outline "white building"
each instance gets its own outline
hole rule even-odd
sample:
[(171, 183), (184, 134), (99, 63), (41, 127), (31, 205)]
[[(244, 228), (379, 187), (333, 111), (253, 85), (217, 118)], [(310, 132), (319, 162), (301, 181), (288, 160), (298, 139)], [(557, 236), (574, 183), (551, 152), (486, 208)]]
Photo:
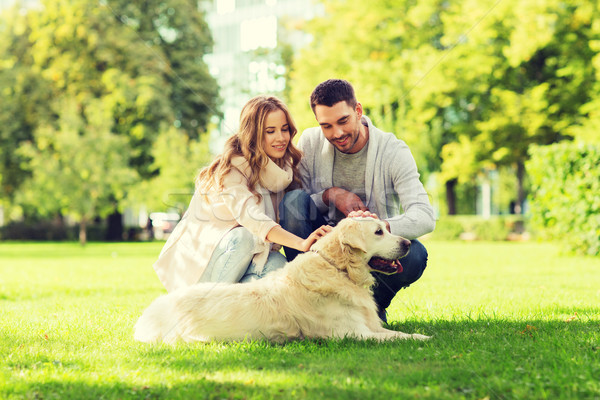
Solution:
[[(220, 95), (223, 101), (221, 109), (223, 116), (216, 134), (220, 139), (213, 150), (218, 152), (223, 141), (237, 130), (241, 108), (253, 96), (259, 94), (271, 94), (280, 95), (285, 87), (284, 75), (286, 70), (276, 49), (278, 45), (283, 42), (290, 45), (296, 50), (309, 41), (310, 37), (296, 28), (304, 21), (309, 20), (322, 11), (322, 7), (313, 0), (212, 0), (205, 4), (206, 18), (214, 39), (214, 52), (205, 57), (211, 73), (216, 79), (220, 87)], [(297, 29), (289, 29), (291, 25)]]

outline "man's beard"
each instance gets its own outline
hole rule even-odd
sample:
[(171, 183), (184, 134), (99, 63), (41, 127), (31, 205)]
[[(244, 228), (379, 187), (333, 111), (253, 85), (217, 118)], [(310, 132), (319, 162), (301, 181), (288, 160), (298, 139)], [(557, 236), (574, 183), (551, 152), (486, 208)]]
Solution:
[[(339, 151), (346, 154), (349, 154), (349, 151), (355, 146), (359, 139), (360, 135), (360, 128), (358, 125), (356, 129), (354, 139), (350, 146), (350, 147), (347, 148), (347, 150), (341, 150), (341, 149), (336, 147), (338, 150)], [(349, 135), (351, 140), (352, 139), (351, 135)]]

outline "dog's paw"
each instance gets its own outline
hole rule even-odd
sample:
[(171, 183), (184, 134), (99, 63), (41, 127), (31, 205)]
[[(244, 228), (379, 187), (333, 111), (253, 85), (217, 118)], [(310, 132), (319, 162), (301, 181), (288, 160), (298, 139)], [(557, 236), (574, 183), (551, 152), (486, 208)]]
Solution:
[(422, 341), (431, 339), (431, 336), (429, 336), (418, 334), (412, 334), (411, 337), (412, 339), (417, 340), (422, 340)]

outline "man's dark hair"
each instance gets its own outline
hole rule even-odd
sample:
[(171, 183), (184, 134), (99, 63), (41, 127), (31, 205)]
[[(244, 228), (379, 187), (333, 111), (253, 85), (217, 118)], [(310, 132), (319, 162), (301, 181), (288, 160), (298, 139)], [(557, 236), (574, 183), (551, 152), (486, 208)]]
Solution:
[(323, 105), (330, 107), (341, 101), (345, 101), (352, 108), (356, 107), (357, 103), (354, 90), (352, 86), (348, 81), (339, 79), (329, 79), (319, 84), (313, 91), (310, 98), (311, 107), (314, 113), (315, 105)]

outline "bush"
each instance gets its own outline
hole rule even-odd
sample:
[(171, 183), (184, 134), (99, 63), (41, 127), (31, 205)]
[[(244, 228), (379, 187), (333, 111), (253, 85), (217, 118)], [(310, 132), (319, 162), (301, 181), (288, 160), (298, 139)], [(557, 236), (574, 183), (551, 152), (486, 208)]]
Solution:
[(63, 225), (56, 224), (51, 221), (38, 221), (34, 222), (11, 222), (4, 226), (0, 227), (0, 239), (5, 240), (14, 240), (55, 241), (74, 240), (75, 236), (71, 230)]
[(473, 226), (472, 230), (476, 238), (480, 240), (493, 241), (503, 240), (507, 240), (511, 230), (509, 226), (503, 218), (499, 217), (495, 217), (487, 220), (480, 220)]
[[(38, 221), (14, 221), (4, 226), (0, 227), (0, 240), (37, 241), (77, 241), (79, 233), (79, 224), (72, 225), (61, 224), (48, 220), (42, 220)], [(88, 241), (104, 241), (106, 237), (106, 226), (102, 223), (94, 223), (87, 226), (87, 235)]]
[(600, 145), (569, 142), (563, 142), (547, 146), (535, 146), (530, 151), (531, 158), (526, 165), (532, 187), (530, 198), (531, 224), (548, 239), (560, 239), (571, 251), (582, 254), (600, 255)]
[(432, 238), (433, 237), (440, 240), (458, 240), (463, 232), (465, 232), (465, 226), (455, 217), (444, 217), (437, 221), (435, 229), (432, 234)]
[(480, 216), (472, 215), (462, 215), (458, 216), (447, 216), (443, 217), (436, 223), (436, 227), (432, 235), (433, 238), (443, 240), (469, 239), (474, 240), (499, 241), (508, 240), (513, 238), (524, 232), (524, 217), (520, 215), (507, 215), (493, 216), (489, 219), (485, 219)]

